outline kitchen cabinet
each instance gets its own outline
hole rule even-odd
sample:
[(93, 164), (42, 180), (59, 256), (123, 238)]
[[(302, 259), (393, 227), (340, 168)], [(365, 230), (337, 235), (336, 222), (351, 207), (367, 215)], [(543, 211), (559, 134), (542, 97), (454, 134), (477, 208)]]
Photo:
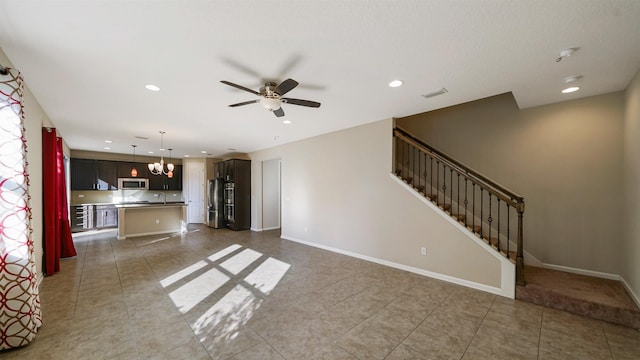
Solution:
[(135, 164), (138, 174), (138, 178), (149, 178), (149, 190), (160, 191), (166, 190), (181, 191), (183, 187), (182, 165), (175, 165), (173, 178), (169, 179), (166, 175), (154, 175), (149, 171), (146, 163), (87, 159), (71, 158), (71, 190), (118, 190), (118, 178), (131, 178), (131, 168)]
[(134, 166), (138, 172), (137, 178), (144, 178), (147, 170), (147, 164), (143, 163), (125, 162), (118, 162), (118, 166), (117, 177), (120, 178), (132, 178), (131, 171)]
[(175, 165), (175, 167), (173, 173), (173, 178), (169, 179), (167, 176), (165, 183), (166, 187), (166, 190), (182, 190), (183, 187), (182, 182), (182, 166), (180, 165)]
[(117, 177), (118, 179), (118, 162), (114, 161), (98, 160), (97, 163), (97, 179), (96, 177), (97, 190), (117, 190), (118, 188)]
[(169, 178), (165, 175), (155, 175), (150, 172), (147, 167), (146, 171), (147, 177), (149, 179), (149, 190), (159, 191), (166, 190), (170, 190), (179, 191), (183, 189), (182, 178), (182, 165), (175, 165), (173, 173), (173, 178)]
[(99, 228), (118, 227), (118, 211), (115, 205), (96, 205), (95, 210), (96, 217), (95, 220), (95, 227)]
[(71, 158), (71, 190), (96, 190), (97, 165), (96, 160)]
[(118, 166), (118, 162), (114, 161), (97, 160), (89, 159), (81, 159), (71, 158), (71, 190), (117, 190)]

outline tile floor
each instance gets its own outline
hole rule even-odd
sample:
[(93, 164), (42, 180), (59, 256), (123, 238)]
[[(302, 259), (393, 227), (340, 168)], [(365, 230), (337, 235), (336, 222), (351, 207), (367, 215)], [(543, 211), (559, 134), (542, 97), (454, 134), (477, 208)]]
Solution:
[(497, 296), (280, 239), (277, 231), (257, 233), (210, 229), (204, 226), (191, 226), (187, 235), (150, 236), (117, 241), (111, 231), (76, 238), (77, 258), (63, 260), (61, 273), (43, 279), (40, 293), (45, 322), (33, 343), (20, 349), (0, 352), (1, 359), (324, 359), (640, 359), (640, 331), (606, 323)]

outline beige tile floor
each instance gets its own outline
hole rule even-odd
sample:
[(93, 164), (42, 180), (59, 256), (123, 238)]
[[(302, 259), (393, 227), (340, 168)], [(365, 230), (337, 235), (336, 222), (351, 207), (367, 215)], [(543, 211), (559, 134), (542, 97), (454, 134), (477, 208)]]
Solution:
[(204, 226), (191, 226), (189, 234), (181, 236), (151, 236), (116, 241), (113, 231), (76, 237), (77, 258), (62, 260), (62, 272), (42, 280), (41, 293), (44, 323), (33, 343), (21, 349), (0, 352), (1, 359), (394, 359), (640, 359), (640, 331), (598, 321), (497, 296), (280, 239), (277, 231), (259, 233), (209, 229)]

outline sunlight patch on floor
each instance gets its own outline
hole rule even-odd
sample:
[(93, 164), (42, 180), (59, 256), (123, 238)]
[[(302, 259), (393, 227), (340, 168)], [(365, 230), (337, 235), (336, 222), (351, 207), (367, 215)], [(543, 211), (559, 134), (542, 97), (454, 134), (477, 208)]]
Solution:
[(164, 279), (160, 282), (163, 287), (166, 287), (186, 277), (208, 265), (205, 261), (200, 261), (196, 263), (175, 273), (168, 277)]
[(271, 257), (267, 259), (245, 278), (245, 282), (267, 295), (273, 290), (290, 267), (291, 265)]
[(213, 268), (168, 294), (174, 303), (182, 313), (186, 313), (207, 297), (211, 295), (228, 281), (230, 278), (217, 269)]
[(241, 248), (241, 246), (236, 244), (234, 244), (222, 250), (221, 250), (210, 256), (208, 258), (211, 262), (215, 262), (220, 259), (233, 252)]
[(247, 248), (238, 254), (220, 264), (220, 266), (235, 275), (239, 274), (243, 270), (251, 264), (262, 256), (262, 254), (253, 250)]

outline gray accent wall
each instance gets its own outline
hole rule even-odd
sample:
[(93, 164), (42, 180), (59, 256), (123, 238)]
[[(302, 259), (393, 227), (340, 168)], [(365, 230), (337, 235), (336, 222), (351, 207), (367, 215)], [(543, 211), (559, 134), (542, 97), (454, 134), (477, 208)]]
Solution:
[(504, 94), (456, 106), (398, 119), (399, 126), (417, 135), (428, 143), (525, 197), (524, 236), (526, 250), (546, 265), (598, 272), (602, 275), (622, 275), (632, 288), (637, 298), (640, 291), (639, 245), (640, 239), (640, 210), (638, 185), (640, 178), (640, 113), (638, 106), (640, 99), (637, 75), (627, 92), (618, 92), (523, 110), (519, 110), (511, 94)]

